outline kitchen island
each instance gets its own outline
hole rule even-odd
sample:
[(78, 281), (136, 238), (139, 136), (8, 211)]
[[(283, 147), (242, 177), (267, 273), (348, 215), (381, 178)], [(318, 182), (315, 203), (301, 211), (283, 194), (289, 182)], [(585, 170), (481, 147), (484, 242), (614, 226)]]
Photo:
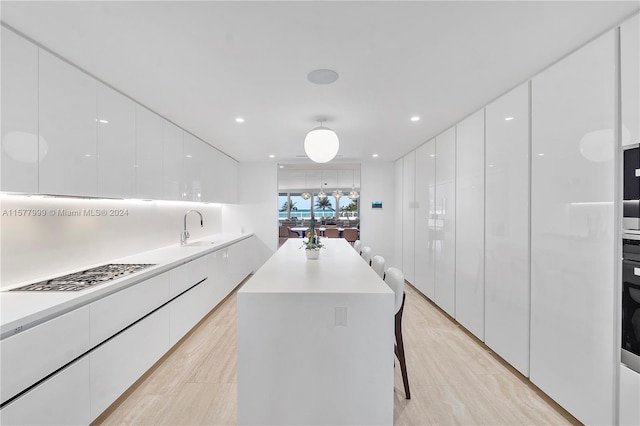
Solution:
[(289, 239), (255, 274), (239, 291), (237, 296), (238, 326), (238, 423), (242, 425), (309, 424), (343, 425), (348, 424), (393, 424), (394, 316), (394, 293), (366, 263), (345, 239), (322, 239), (327, 248), (322, 249), (318, 260), (307, 260), (300, 240)]

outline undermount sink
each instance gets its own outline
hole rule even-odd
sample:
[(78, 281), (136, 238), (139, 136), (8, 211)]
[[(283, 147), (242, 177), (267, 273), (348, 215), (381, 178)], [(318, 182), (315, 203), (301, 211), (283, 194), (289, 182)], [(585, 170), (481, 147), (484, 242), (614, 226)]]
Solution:
[(190, 243), (189, 243), (183, 246), (188, 247), (208, 247), (216, 243), (212, 241), (198, 241)]

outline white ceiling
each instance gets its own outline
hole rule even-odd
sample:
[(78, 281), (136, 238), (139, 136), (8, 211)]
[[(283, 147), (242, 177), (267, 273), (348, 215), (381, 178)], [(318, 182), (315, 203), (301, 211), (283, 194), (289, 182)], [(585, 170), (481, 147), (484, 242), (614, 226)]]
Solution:
[[(228, 2), (214, 1), (117, 1), (21, 2), (1, 1), (2, 21), (232, 156), (241, 161), (300, 161), (305, 133), (316, 125), (318, 116), (328, 117), (325, 125), (337, 131), (341, 141), (338, 161), (355, 162), (370, 160), (373, 153), (379, 153), (378, 160), (395, 160), (639, 9), (638, 1), (499, 2), (371, 1)], [(331, 68), (341, 76), (333, 85), (317, 86), (307, 81), (306, 74), (317, 68)], [(417, 114), (422, 119), (414, 124), (408, 119)], [(234, 121), (239, 115), (247, 121), (241, 125)]]

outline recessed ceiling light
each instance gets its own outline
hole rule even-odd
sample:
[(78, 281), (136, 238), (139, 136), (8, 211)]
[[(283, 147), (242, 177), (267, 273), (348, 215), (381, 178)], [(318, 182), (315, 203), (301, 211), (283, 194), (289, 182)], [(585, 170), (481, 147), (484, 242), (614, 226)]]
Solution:
[(97, 119), (96, 121), (100, 122), (98, 123), (108, 124), (109, 122), (108, 120), (102, 119)]
[(372, 157), (377, 158), (378, 156), (378, 154), (372, 154)]
[(186, 158), (192, 158), (192, 155), (188, 154), (187, 153)]
[(281, 169), (285, 167), (282, 165), (280, 165), (279, 168), (281, 168)]
[(275, 155), (274, 154), (270, 154), (269, 157), (270, 158), (275, 158)]
[(321, 85), (331, 84), (337, 80), (339, 76), (337, 72), (329, 69), (320, 69), (310, 72), (307, 76), (307, 78), (311, 83)]
[(494, 166), (495, 165), (491, 164), (487, 167), (493, 168)]
[(85, 157), (89, 158), (93, 156), (90, 154), (85, 154)]
[(432, 158), (436, 156), (435, 154), (430, 154), (430, 158), (431, 156)]
[(510, 116), (511, 117), (507, 117), (506, 116), (505, 121), (510, 121), (514, 119), (514, 117)]
[(240, 117), (236, 117), (238, 118), (235, 118), (235, 121), (238, 123), (243, 123), (245, 122), (244, 118)]
[(536, 155), (540, 156), (544, 156), (544, 153), (539, 153)]
[(420, 117), (418, 116), (414, 116), (410, 118), (410, 121), (415, 122), (419, 121), (420, 119)]

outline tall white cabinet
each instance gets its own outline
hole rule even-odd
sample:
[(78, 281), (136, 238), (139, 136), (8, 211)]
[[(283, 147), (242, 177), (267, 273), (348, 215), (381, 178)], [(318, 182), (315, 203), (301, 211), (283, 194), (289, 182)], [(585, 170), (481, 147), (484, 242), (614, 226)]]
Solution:
[(146, 199), (163, 199), (163, 121), (160, 116), (145, 108), (137, 104), (135, 110), (136, 132), (136, 197)]
[(416, 159), (415, 150), (403, 157), (403, 183), (402, 208), (403, 214), (402, 225), (402, 245), (403, 249), (402, 262), (402, 269), (406, 280), (411, 283), (415, 283), (414, 273), (415, 259), (415, 185)]
[(96, 118), (97, 136), (98, 172), (98, 196), (134, 198), (136, 194), (135, 186), (131, 183), (135, 182), (136, 172), (135, 164), (136, 156), (136, 136), (135, 105), (133, 101), (102, 83), (97, 83), (97, 114)]
[(613, 424), (614, 347), (616, 340), (613, 323), (615, 250), (617, 239), (614, 230), (613, 208), (616, 178), (614, 174), (615, 50), (614, 32), (610, 31), (532, 79), (531, 287), (531, 330), (530, 379), (541, 389), (585, 424)]
[(96, 80), (50, 53), (39, 49), (39, 133), (42, 140), (42, 145), (46, 146), (46, 154), (41, 155), (39, 166), (39, 192), (49, 194), (97, 196), (97, 181)]
[(529, 83), (525, 83), (503, 96), (486, 107), (486, 127), (485, 254), (485, 343), (525, 376), (529, 376), (529, 317), (530, 313), (529, 246), (529, 178), (530, 173), (529, 136)]
[(435, 230), (435, 140), (431, 140), (415, 150), (415, 233), (415, 268), (415, 287), (432, 300), (435, 293), (435, 246), (434, 242)]
[(636, 15), (635, 17), (622, 24), (620, 28), (621, 82), (621, 119), (622, 123), (621, 136), (621, 142), (623, 146), (640, 143), (640, 16)]
[(436, 137), (435, 144), (436, 159), (435, 206), (436, 212), (434, 238), (435, 262), (435, 302), (448, 314), (455, 317), (455, 281), (456, 225), (455, 221), (456, 215), (455, 195), (456, 157), (456, 131), (453, 127)]
[(455, 223), (456, 230), (455, 249), (455, 314), (456, 320), (481, 340), (484, 340), (484, 300), (485, 296), (484, 279), (484, 189), (485, 125), (484, 108), (460, 122), (456, 127), (456, 179), (455, 204), (456, 208)]
[(38, 192), (38, 168), (39, 154), (45, 156), (47, 147), (43, 144), (39, 147), (38, 140), (38, 47), (11, 32), (3, 27), (1, 31), (1, 44), (2, 60), (0, 64), (1, 68), (1, 139), (2, 145), (0, 150), (1, 168), (0, 188), (4, 191), (31, 192)]

